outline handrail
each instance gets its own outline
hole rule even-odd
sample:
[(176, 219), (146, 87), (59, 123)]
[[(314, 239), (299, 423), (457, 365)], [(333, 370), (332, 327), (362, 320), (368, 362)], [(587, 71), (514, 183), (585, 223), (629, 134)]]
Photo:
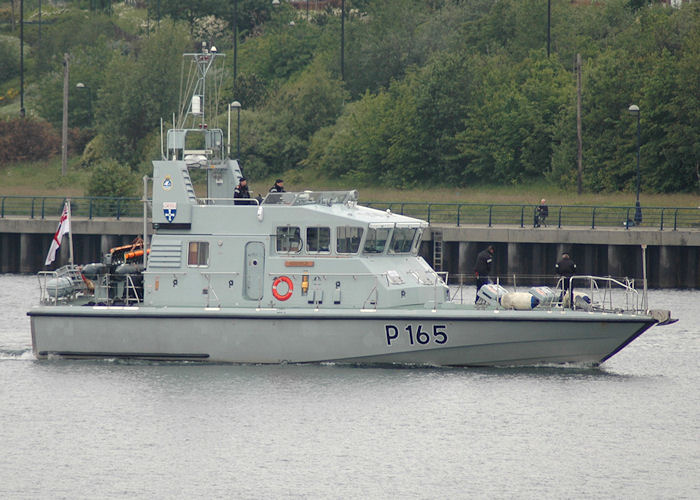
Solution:
[[(668, 212), (673, 211), (673, 230), (684, 229), (700, 229), (700, 208), (684, 207), (643, 207), (644, 215), (644, 224), (636, 224), (630, 217), (636, 209), (630, 206), (576, 205), (549, 205), (550, 214), (556, 214), (557, 223), (550, 228), (577, 227), (587, 227), (592, 229), (617, 227), (628, 230), (638, 228), (664, 231), (670, 225)], [(524, 214), (536, 213), (537, 205), (531, 204), (454, 203), (440, 202), (394, 202), (368, 201), (361, 204), (370, 208), (385, 209), (389, 207), (396, 209), (395, 213), (427, 220), (430, 224), (481, 225), (489, 227), (504, 225), (526, 228), (533, 228), (536, 224)]]
[[(629, 230), (638, 227), (648, 230), (669, 230), (671, 225), (671, 211), (673, 231), (681, 229), (700, 229), (700, 208), (682, 207), (644, 207), (644, 225), (636, 226), (629, 216), (635, 212), (633, 206), (549, 205), (551, 215), (556, 210), (557, 221), (556, 228), (582, 226), (591, 228), (616, 227)], [(456, 203), (435, 202), (397, 202), (367, 201), (361, 205), (384, 210), (388, 208), (395, 213), (423, 219), (433, 224), (482, 225), (490, 227), (504, 225), (532, 228), (534, 221), (526, 220), (525, 214), (535, 210), (538, 205), (530, 204)], [(124, 217), (142, 217), (142, 199), (137, 197), (72, 197), (72, 216), (89, 218), (112, 218), (118, 220)], [(13, 217), (24, 217), (41, 220), (58, 218), (65, 200), (64, 196), (25, 196), (7, 195), (0, 197), (0, 218)], [(231, 204), (233, 199), (221, 199)], [(258, 204), (251, 197), (252, 204)]]
[[(141, 217), (143, 199), (135, 197), (71, 197), (71, 214), (75, 217), (84, 217), (90, 220), (97, 218), (111, 218), (119, 220), (123, 217)], [(8, 195), (0, 197), (0, 218), (13, 217), (27, 217), (31, 219), (46, 220), (46, 219), (57, 220), (61, 213), (66, 197), (60, 196), (25, 196)]]

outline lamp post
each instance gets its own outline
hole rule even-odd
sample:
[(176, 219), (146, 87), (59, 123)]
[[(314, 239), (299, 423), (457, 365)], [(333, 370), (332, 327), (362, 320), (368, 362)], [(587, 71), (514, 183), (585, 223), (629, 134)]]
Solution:
[(550, 51), (551, 31), (551, 0), (548, 0), (547, 5), (547, 56), (549, 59), (550, 55)]
[(233, 63), (233, 90), (235, 95), (237, 91), (237, 50), (238, 28), (238, 24), (237, 20), (238, 14), (238, 0), (234, 0), (233, 32), (233, 46), (234, 50)]
[(634, 221), (636, 226), (642, 223), (642, 212), (639, 199), (641, 174), (640, 173), (640, 108), (636, 105), (631, 105), (628, 109), (631, 114), (637, 116), (637, 131), (636, 176), (636, 197)]
[(24, 105), (24, 0), (20, 0), (20, 117), (25, 118), (26, 112)]
[(232, 108), (236, 109), (237, 113), (237, 126), (236, 149), (236, 159), (239, 160), (240, 158), (240, 115), (241, 105), (239, 101), (234, 101), (229, 104), (228, 122), (228, 126), (229, 134), (228, 142), (229, 156), (230, 154), (230, 114)]
[(91, 88), (87, 85), (82, 82), (80, 82), (76, 84), (76, 88), (80, 90), (85, 89), (87, 90), (88, 94), (88, 126), (92, 126), (92, 105)]
[(344, 76), (345, 74), (344, 69), (344, 65), (345, 39), (344, 35), (345, 27), (344, 29), (345, 21), (345, 0), (341, 0), (341, 52), (340, 56), (341, 74), (341, 81), (344, 81)]

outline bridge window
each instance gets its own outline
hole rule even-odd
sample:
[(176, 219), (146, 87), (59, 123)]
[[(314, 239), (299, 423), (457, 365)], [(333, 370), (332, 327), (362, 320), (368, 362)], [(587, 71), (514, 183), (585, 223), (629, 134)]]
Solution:
[(330, 253), (330, 228), (326, 227), (308, 227), (306, 231), (306, 239), (307, 251), (309, 252)]
[(188, 266), (208, 266), (209, 248), (209, 242), (204, 242), (190, 241), (188, 249)]
[(393, 233), (390, 245), (390, 252), (395, 253), (408, 253), (411, 251), (417, 230), (417, 228), (407, 228), (397, 227)]
[(363, 251), (363, 253), (383, 253), (392, 228), (369, 228), (367, 234)]
[(357, 253), (360, 245), (360, 241), (362, 237), (363, 229), (359, 227), (347, 226), (342, 226), (337, 228), (337, 253)]
[(298, 253), (301, 249), (302, 246), (299, 227), (289, 226), (282, 227), (277, 227), (276, 242), (276, 248), (278, 253), (279, 252)]
[(416, 236), (413, 242), (412, 250), (411, 251), (414, 255), (418, 254), (422, 240), (423, 232), (425, 231), (422, 229), (418, 229), (417, 232)]

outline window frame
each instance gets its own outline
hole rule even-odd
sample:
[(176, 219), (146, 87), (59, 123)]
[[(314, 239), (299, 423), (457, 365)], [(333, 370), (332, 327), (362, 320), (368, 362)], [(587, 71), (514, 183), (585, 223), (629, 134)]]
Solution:
[[(331, 250), (332, 234), (330, 226), (306, 226), (306, 253), (311, 254), (330, 254)], [(323, 230), (327, 230), (327, 245), (326, 249), (321, 249), (321, 234)], [(312, 249), (312, 239), (309, 234), (309, 230), (316, 230), (316, 237), (315, 237), (317, 249), (316, 250)]]
[[(344, 226), (336, 226), (336, 253), (340, 254), (349, 255), (354, 255), (358, 254), (362, 245), (362, 241), (364, 236), (365, 231), (363, 226), (346, 225)], [(354, 230), (358, 233), (357, 240), (357, 247), (355, 251), (344, 251), (340, 249), (340, 232), (350, 230), (350, 229)], [(344, 240), (347, 240), (354, 237), (345, 235), (343, 237)]]
[[(209, 246), (210, 246), (208, 241), (192, 240), (188, 241), (187, 262), (188, 267), (196, 267), (198, 268), (209, 267), (209, 261), (210, 257)], [(194, 255), (196, 262), (192, 264), (192, 258)], [(193, 245), (195, 245), (195, 249), (193, 251)], [(201, 259), (203, 255), (204, 259)], [(200, 262), (204, 260), (204, 263)]]
[[(275, 236), (274, 234), (275, 242), (275, 249), (278, 254), (299, 254), (305, 246), (301, 234), (301, 226), (296, 226), (288, 225), (286, 226), (277, 226)], [(299, 248), (293, 249), (292, 242), (297, 240)], [(285, 243), (285, 239), (288, 246), (285, 250), (284, 246), (280, 243)], [(293, 237), (288, 236), (293, 230)], [(284, 235), (281, 233), (287, 233)]]

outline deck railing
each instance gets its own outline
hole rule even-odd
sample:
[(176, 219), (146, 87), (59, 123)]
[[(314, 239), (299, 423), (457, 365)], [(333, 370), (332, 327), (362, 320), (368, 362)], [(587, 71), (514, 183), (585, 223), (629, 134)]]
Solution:
[[(639, 226), (643, 228), (661, 230), (700, 229), (700, 208), (674, 207), (642, 207), (642, 224), (634, 224), (635, 206), (549, 205), (549, 217), (540, 226), (553, 228), (572, 227), (587, 227), (593, 229), (601, 227), (616, 227), (630, 229)], [(472, 225), (534, 227), (537, 205), (452, 203), (400, 202), (368, 201), (361, 205), (422, 219), (434, 224)], [(143, 217), (143, 201), (136, 197), (73, 197), (71, 210), (74, 217), (119, 219), (123, 217)], [(54, 219), (59, 217), (66, 198), (55, 196), (0, 196), (0, 218), (11, 217), (28, 217), (34, 219)]]

